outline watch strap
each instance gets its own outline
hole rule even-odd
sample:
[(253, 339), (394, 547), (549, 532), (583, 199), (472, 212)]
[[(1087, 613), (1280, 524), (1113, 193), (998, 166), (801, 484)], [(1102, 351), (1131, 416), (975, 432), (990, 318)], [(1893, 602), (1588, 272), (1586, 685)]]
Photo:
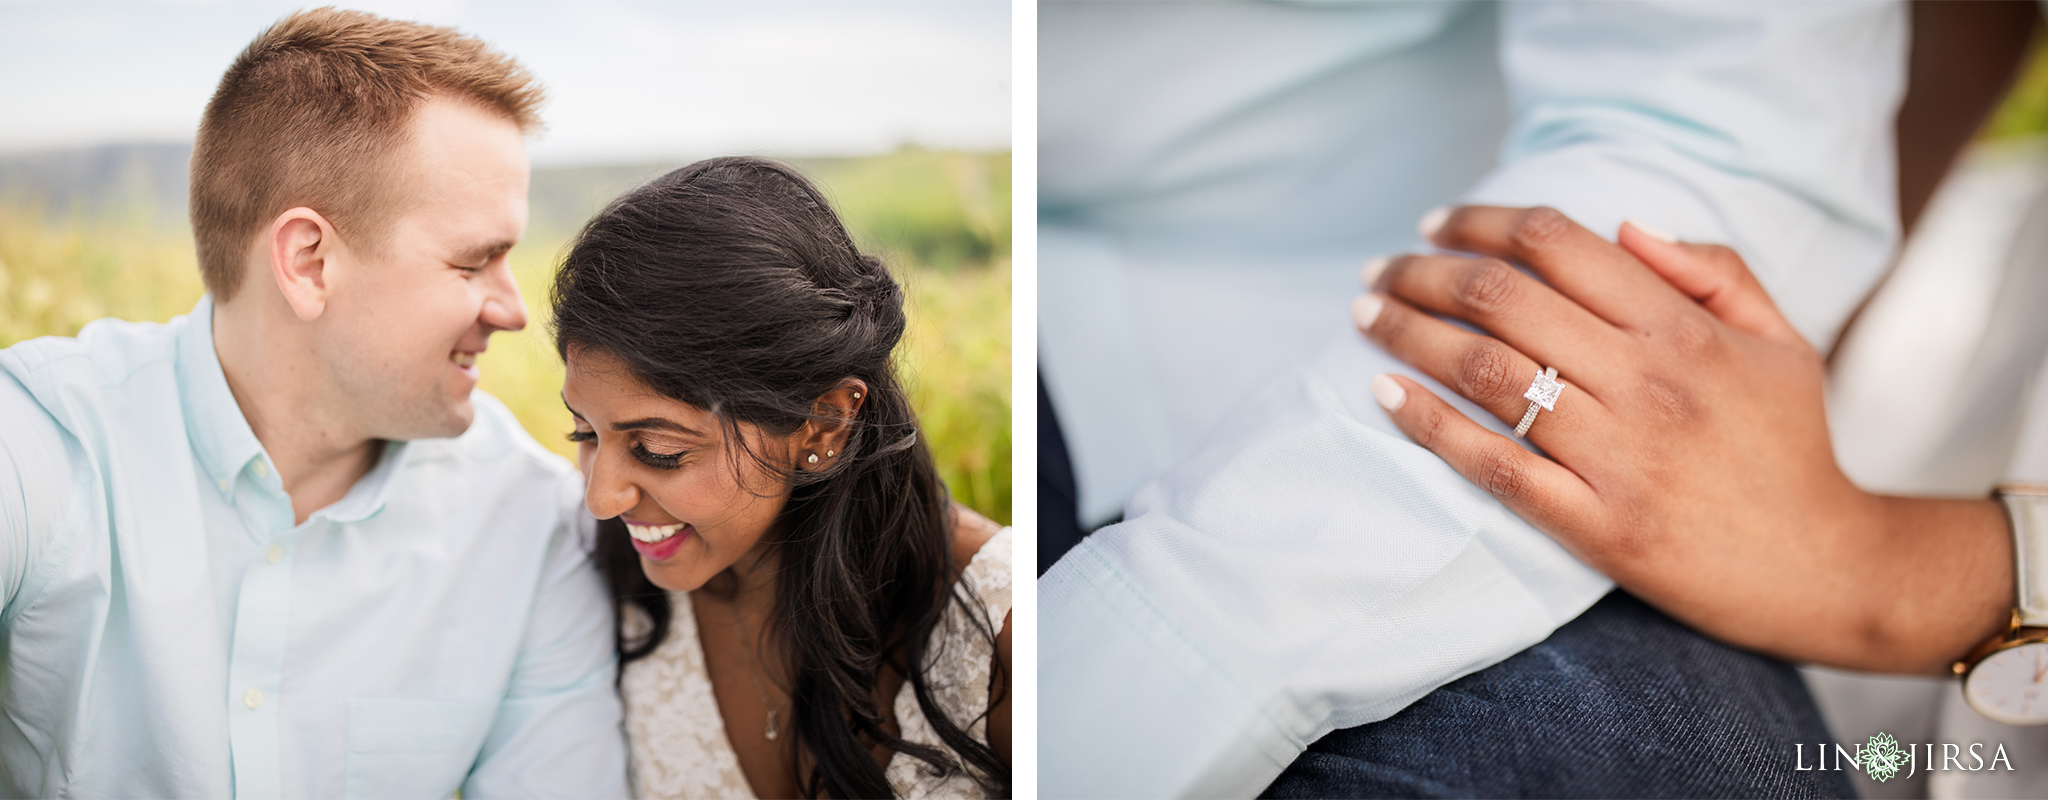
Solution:
[(2014, 545), (2016, 588), (2016, 603), (2021, 625), (2031, 627), (2048, 627), (2048, 484), (2000, 484), (1994, 492), (2006, 512), (2012, 533)]

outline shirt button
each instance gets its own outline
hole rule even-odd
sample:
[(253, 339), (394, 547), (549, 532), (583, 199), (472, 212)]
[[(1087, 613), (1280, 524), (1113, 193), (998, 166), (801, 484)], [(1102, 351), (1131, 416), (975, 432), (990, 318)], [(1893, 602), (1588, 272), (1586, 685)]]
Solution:
[(262, 694), (259, 688), (250, 688), (245, 693), (243, 697), (243, 702), (246, 707), (253, 710), (258, 708), (262, 702)]
[(266, 558), (269, 563), (275, 564), (279, 562), (284, 554), (281, 545), (272, 545), (266, 553)]
[(269, 469), (266, 461), (259, 457), (254, 464), (254, 471), (258, 477), (267, 477), (269, 473)]
[(217, 484), (220, 490), (224, 493), (229, 492), (232, 484), (229, 478), (224, 477), (217, 480)]

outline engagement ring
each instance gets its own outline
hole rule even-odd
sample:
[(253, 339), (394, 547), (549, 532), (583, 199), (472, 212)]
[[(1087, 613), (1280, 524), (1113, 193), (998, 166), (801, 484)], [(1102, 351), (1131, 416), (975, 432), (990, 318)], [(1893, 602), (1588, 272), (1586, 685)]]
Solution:
[(1565, 385), (1556, 380), (1557, 370), (1551, 367), (1536, 374), (1529, 388), (1523, 396), (1531, 402), (1524, 416), (1513, 432), (1516, 437), (1525, 437), (1540, 411), (1554, 411), (1555, 403)]

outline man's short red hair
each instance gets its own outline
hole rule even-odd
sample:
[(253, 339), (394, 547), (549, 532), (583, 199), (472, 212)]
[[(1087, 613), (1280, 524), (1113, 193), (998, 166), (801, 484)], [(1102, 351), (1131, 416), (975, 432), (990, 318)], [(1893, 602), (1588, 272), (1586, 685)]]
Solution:
[(324, 215), (338, 228), (374, 236), (389, 219), (393, 199), (384, 189), (402, 181), (388, 169), (389, 154), (404, 143), (410, 118), (430, 96), (452, 97), (501, 114), (526, 133), (537, 129), (542, 90), (531, 74), (513, 59), (451, 29), (329, 8), (292, 13), (260, 34), (226, 71), (202, 118), (191, 162), (191, 217), (203, 279), (217, 301), (225, 302), (239, 290), (251, 237), (282, 211), (303, 205)]

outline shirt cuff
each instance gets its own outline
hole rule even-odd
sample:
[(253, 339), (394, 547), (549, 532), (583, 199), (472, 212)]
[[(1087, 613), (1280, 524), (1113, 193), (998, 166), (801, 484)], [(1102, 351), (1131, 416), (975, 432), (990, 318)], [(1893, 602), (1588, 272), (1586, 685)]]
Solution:
[(1039, 581), (1040, 720), (1042, 733), (1039, 747), (1042, 797), (1168, 796), (1254, 796), (1266, 787), (1305, 747), (1218, 660), (1184, 635), (1086, 538)]

